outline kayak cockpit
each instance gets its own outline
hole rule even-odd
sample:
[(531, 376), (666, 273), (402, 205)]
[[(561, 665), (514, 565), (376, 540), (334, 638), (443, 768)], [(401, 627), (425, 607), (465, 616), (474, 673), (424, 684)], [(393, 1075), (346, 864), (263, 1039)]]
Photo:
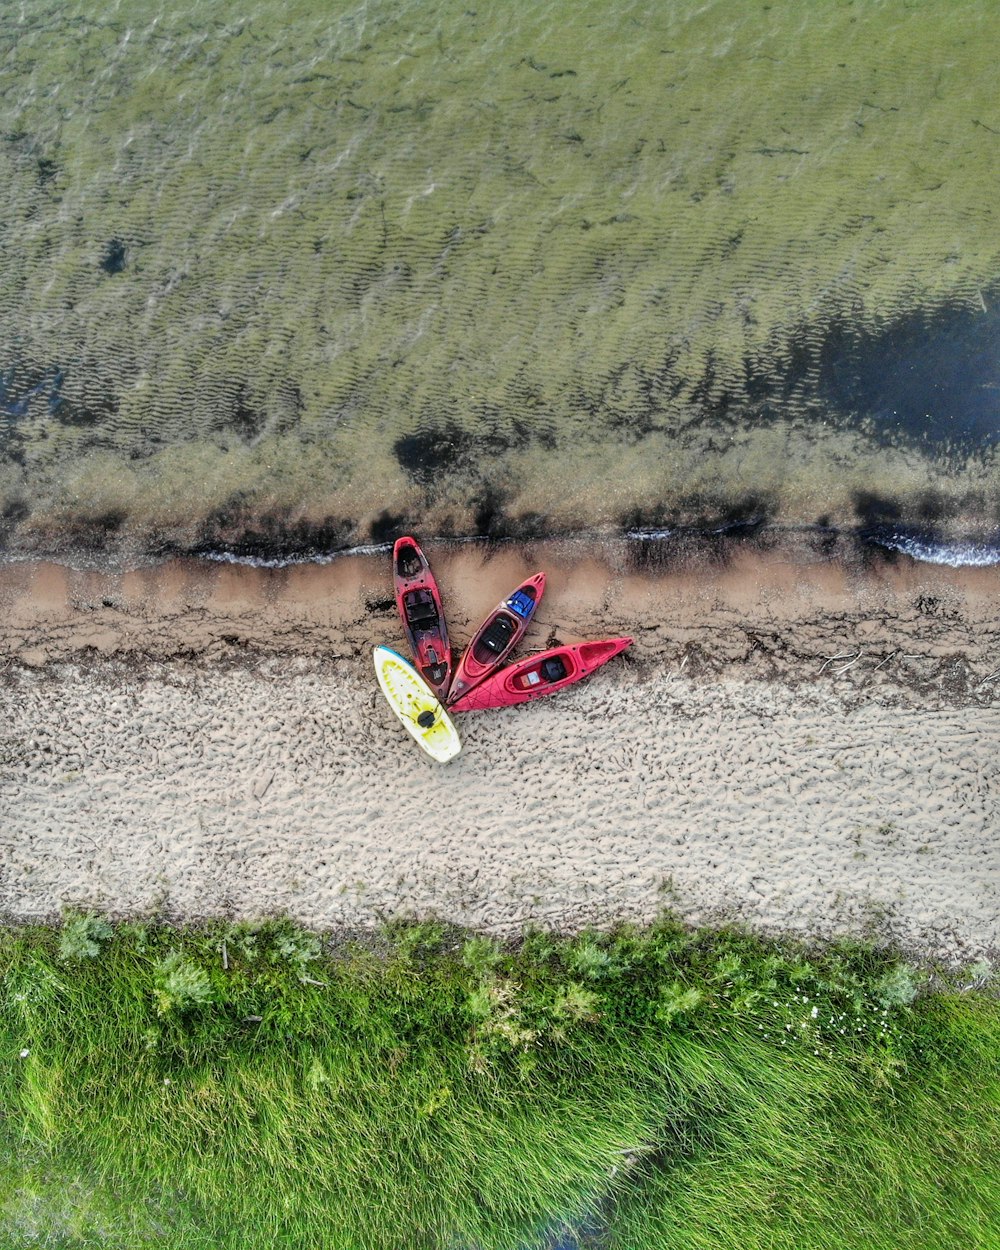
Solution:
[(510, 616), (503, 613), (498, 613), (478, 638), (473, 649), (473, 657), (479, 664), (491, 664), (506, 650), (517, 631), (517, 626)]
[(536, 663), (516, 674), (512, 680), (513, 687), (520, 691), (530, 691), (564, 681), (571, 673), (564, 659), (559, 655), (540, 657)]
[(418, 576), (424, 568), (424, 562), (418, 549), (410, 543), (398, 543), (395, 554), (396, 574), (400, 577), (408, 579)]

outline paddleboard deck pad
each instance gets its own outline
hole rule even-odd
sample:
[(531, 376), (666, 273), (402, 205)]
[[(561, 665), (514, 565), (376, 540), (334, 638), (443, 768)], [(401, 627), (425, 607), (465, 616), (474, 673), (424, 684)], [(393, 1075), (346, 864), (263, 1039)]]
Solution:
[(440, 763), (445, 763), (455, 757), (461, 750), (461, 744), (456, 730), (440, 700), (412, 665), (396, 652), (386, 646), (377, 646), (372, 654), (378, 683), (395, 715), (418, 744), (430, 757)]

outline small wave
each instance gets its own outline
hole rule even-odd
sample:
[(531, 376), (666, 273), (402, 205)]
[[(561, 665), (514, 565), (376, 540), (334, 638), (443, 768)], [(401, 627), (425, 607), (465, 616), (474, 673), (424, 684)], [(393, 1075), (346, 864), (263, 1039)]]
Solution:
[(657, 540), (662, 540), (673, 536), (677, 530), (670, 528), (632, 528), (625, 531), (625, 538), (638, 541)]
[(905, 554), (918, 561), (956, 568), (965, 567), (987, 567), (1000, 564), (1000, 534), (987, 539), (948, 540), (928, 535), (896, 530), (881, 532), (870, 532), (863, 536), (869, 541), (885, 548)]
[(241, 553), (224, 550), (197, 551), (198, 558), (214, 562), (258, 568), (275, 569), (305, 564), (326, 565), (346, 557), (382, 554), (391, 551), (393, 546), (391, 542), (377, 544), (361, 545), (329, 552), (309, 551), (273, 557)]

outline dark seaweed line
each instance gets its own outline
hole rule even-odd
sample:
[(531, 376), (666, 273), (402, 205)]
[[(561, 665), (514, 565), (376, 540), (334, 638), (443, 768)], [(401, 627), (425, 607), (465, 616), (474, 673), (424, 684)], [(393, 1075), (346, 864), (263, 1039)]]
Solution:
[[(831, 561), (844, 553), (845, 543), (862, 553), (879, 554), (890, 560), (904, 555), (917, 562), (954, 568), (986, 568), (1000, 565), (1000, 529), (984, 534), (960, 537), (946, 536), (932, 529), (898, 524), (870, 525), (846, 528), (818, 524), (782, 525), (757, 517), (707, 526), (633, 526), (617, 530), (552, 533), (527, 539), (516, 535), (419, 535), (425, 544), (448, 547), (477, 544), (488, 550), (530, 544), (555, 542), (589, 548), (624, 541), (635, 568), (668, 566), (673, 555), (706, 552), (722, 554), (721, 549), (763, 538), (772, 543), (797, 537), (815, 538), (819, 554), (827, 553)], [(101, 554), (92, 550), (53, 552), (0, 552), (0, 565), (45, 562), (72, 568), (93, 570), (155, 567), (178, 557), (268, 570), (307, 565), (324, 566), (343, 559), (389, 553), (393, 547), (393, 537), (385, 541), (338, 547), (303, 546), (294, 548), (281, 547), (280, 542), (264, 543), (245, 542), (230, 546), (162, 547), (156, 553), (101, 560)]]

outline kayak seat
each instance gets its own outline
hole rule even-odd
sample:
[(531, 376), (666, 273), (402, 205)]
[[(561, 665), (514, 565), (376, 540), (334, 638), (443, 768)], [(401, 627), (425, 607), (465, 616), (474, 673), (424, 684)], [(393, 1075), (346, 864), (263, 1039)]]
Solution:
[(518, 590), (507, 601), (507, 606), (523, 618), (529, 617), (532, 613), (536, 605), (535, 596), (524, 591)]
[(498, 615), (490, 624), (484, 632), (476, 651), (485, 650), (487, 657), (499, 655), (506, 649), (515, 632), (515, 625), (508, 616)]
[(434, 602), (422, 602), (406, 603), (406, 616), (409, 624), (422, 627), (426, 627), (436, 623), (438, 619), (438, 612)]
[(541, 667), (542, 674), (546, 681), (551, 682), (556, 682), (564, 679), (567, 675), (567, 669), (562, 659), (557, 656), (545, 660)]

